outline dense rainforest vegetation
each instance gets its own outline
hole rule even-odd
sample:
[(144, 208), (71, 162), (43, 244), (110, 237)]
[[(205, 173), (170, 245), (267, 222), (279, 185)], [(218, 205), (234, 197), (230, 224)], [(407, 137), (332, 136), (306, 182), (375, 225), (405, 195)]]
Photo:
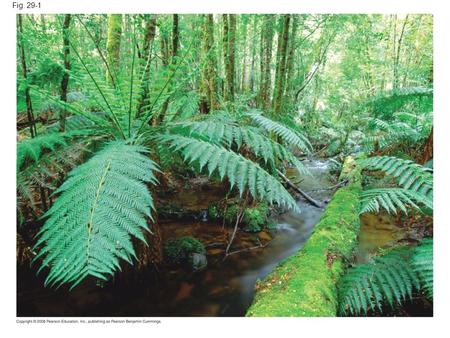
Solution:
[(323, 15), (319, 14), (83, 15), (17, 15), (17, 227), (18, 315), (178, 315), (332, 316), (431, 315), (433, 304), (433, 23), (431, 15)]

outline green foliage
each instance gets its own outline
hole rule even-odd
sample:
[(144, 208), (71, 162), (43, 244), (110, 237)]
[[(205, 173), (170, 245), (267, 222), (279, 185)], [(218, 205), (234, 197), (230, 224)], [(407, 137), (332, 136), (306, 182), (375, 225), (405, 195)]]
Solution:
[(362, 192), (360, 196), (361, 202), (361, 208), (360, 213), (376, 213), (380, 211), (380, 209), (384, 209), (390, 213), (396, 213), (399, 209), (405, 213), (407, 213), (407, 207), (412, 207), (418, 210), (421, 210), (420, 204), (432, 209), (432, 201), (421, 194), (416, 192), (401, 188), (374, 188)]
[(412, 258), (412, 265), (418, 276), (423, 289), (425, 293), (429, 299), (433, 299), (433, 239), (424, 239), (421, 244), (415, 248), (413, 257)]
[(218, 145), (197, 139), (180, 135), (172, 134), (168, 134), (160, 137), (160, 141), (169, 143), (171, 149), (182, 152), (184, 159), (190, 163), (197, 162), (200, 170), (206, 166), (208, 175), (211, 176), (216, 170), (222, 180), (226, 176), (232, 188), (236, 186), (241, 196), (247, 188), (255, 199), (264, 200), (271, 204), (276, 203), (281, 206), (294, 210), (298, 210), (297, 204), (293, 198), (276, 178), (271, 175), (257, 164), (239, 154)]
[(142, 230), (149, 230), (145, 217), (152, 217), (153, 200), (144, 182), (157, 183), (153, 173), (157, 169), (154, 163), (144, 155), (148, 151), (140, 146), (130, 145), (117, 141), (108, 144), (105, 148), (93, 156), (90, 160), (71, 171), (68, 178), (56, 192), (60, 195), (49, 211), (44, 215), (47, 219), (39, 234), (35, 248), (41, 248), (35, 260), (43, 257), (40, 270), (47, 266), (51, 270), (46, 279), (45, 285), (58, 285), (69, 283), (75, 286), (89, 276), (105, 280), (120, 268), (119, 259), (123, 259), (130, 263), (135, 255), (130, 235), (146, 242)]
[(418, 205), (422, 205), (429, 209), (433, 209), (433, 177), (430, 170), (409, 160), (405, 160), (394, 157), (384, 156), (370, 158), (360, 161), (362, 167), (371, 170), (379, 170), (384, 171), (386, 175), (390, 176), (396, 179), (400, 188), (375, 188), (364, 191), (361, 195), (361, 213), (370, 212), (377, 212), (382, 208), (389, 212), (396, 213), (399, 209), (407, 214), (407, 207), (410, 206), (419, 210), (423, 209)]
[(387, 302), (391, 307), (395, 304), (400, 304), (408, 299), (412, 299), (412, 294), (414, 289), (424, 289), (428, 297), (432, 299), (433, 279), (433, 274), (432, 253), (433, 243), (432, 239), (425, 239), (415, 248), (401, 248), (395, 249), (385, 255), (377, 257), (370, 263), (358, 265), (350, 269), (345, 276), (340, 279), (338, 287), (339, 291), (339, 311), (342, 316), (348, 314), (355, 315), (366, 314), (370, 311), (383, 311), (383, 305)]
[(17, 143), (17, 170), (21, 169), (27, 160), (30, 161), (38, 162), (40, 157), (44, 150), (54, 150), (58, 146), (67, 145), (66, 139), (68, 135), (59, 133), (49, 133), (33, 138), (27, 139)]
[(374, 99), (363, 105), (364, 109), (370, 108), (371, 115), (367, 120), (367, 135), (363, 142), (364, 147), (366, 151), (371, 152), (377, 150), (381, 150), (385, 151), (393, 147), (407, 150), (413, 145), (419, 144), (426, 139), (430, 132), (432, 126), (433, 90), (429, 88), (420, 87), (414, 88), (403, 88), (387, 92), (383, 92)]
[(306, 152), (310, 152), (312, 148), (307, 138), (300, 133), (294, 130), (272, 120), (265, 117), (261, 114), (257, 113), (248, 113), (248, 116), (257, 124), (262, 127), (269, 132), (273, 132), (273, 133), (281, 138), (285, 142), (289, 145), (295, 146), (302, 150)]
[(64, 68), (60, 64), (53, 61), (47, 58), (38, 65), (38, 68), (33, 71), (29, 73), (29, 83), (33, 85), (46, 86), (50, 84), (55, 86), (59, 86), (64, 73)]
[(195, 253), (204, 254), (207, 252), (202, 242), (192, 237), (188, 236), (183, 237), (175, 238), (168, 239), (164, 246), (164, 254), (167, 259), (172, 263), (177, 264), (186, 263), (189, 259), (191, 254)]
[(261, 231), (264, 226), (265, 226), (267, 222), (267, 218), (269, 211), (268, 206), (264, 203), (259, 203), (258, 205), (252, 208), (246, 208), (244, 212), (243, 219), (243, 223), (245, 224), (244, 231), (251, 232), (257, 232)]
[(61, 146), (51, 152), (46, 152), (40, 156), (39, 161), (31, 163), (17, 172), (17, 203), (19, 219), (19, 224), (23, 223), (25, 210), (30, 207), (36, 215), (40, 213), (37, 208), (36, 193), (38, 188), (45, 188), (51, 191), (56, 190), (59, 178), (63, 176), (71, 169), (77, 165), (82, 158), (82, 154), (86, 152), (86, 148), (84, 142), (71, 143), (65, 146)]
[[(261, 130), (245, 123), (239, 123), (236, 119), (229, 115), (224, 113), (210, 115), (205, 119), (198, 121), (184, 122), (180, 124), (190, 129), (189, 135), (200, 135), (209, 141), (223, 146), (229, 149), (235, 149), (240, 150), (244, 147), (253, 153), (257, 158), (262, 158), (264, 162), (262, 164), (266, 166), (269, 171), (277, 167), (278, 163), (284, 161), (296, 168), (301, 174), (310, 174), (300, 161), (286, 147), (279, 143), (274, 141), (268, 136), (261, 132)], [(300, 135), (297, 131), (296, 134)]]
[(420, 111), (432, 111), (433, 103), (433, 89), (425, 87), (406, 87), (383, 92), (368, 103), (369, 106), (375, 114), (389, 118), (389, 114), (400, 111), (405, 108), (409, 110)]
[(386, 301), (389, 305), (393, 306), (395, 302), (401, 303), (408, 298), (412, 299), (412, 293), (414, 288), (419, 288), (419, 281), (412, 267), (408, 262), (410, 252), (407, 250), (395, 250), (384, 256), (376, 257), (373, 262), (359, 265), (351, 269), (339, 282), (339, 313), (344, 314), (349, 313), (353, 315), (359, 314), (363, 311), (365, 315), (369, 309), (382, 311), (382, 304)]

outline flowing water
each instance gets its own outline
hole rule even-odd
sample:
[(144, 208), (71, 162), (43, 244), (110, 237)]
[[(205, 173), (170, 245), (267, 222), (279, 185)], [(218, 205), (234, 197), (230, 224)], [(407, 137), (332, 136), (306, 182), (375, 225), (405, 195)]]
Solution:
[[(42, 287), (43, 279), (35, 276), (29, 268), (18, 267), (17, 298), (17, 315), (22, 316), (243, 316), (253, 298), (256, 280), (264, 277), (281, 261), (301, 248), (311, 234), (323, 211), (299, 199), (298, 204), (302, 212), (281, 214), (275, 218), (277, 224), (275, 230), (252, 234), (240, 232), (233, 243), (230, 255), (224, 260), (224, 245), (230, 233), (230, 229), (223, 228), (222, 224), (212, 223), (207, 220), (207, 214), (202, 213), (197, 221), (166, 221), (161, 224), (162, 238), (190, 235), (200, 239), (206, 244), (208, 252), (208, 268), (195, 273), (186, 271), (168, 269), (161, 272), (158, 277), (118, 286), (80, 286), (69, 292), (65, 290), (55, 290)], [(298, 186), (317, 200), (327, 201), (333, 191), (324, 189), (336, 183), (330, 173), (331, 162), (318, 160), (306, 160), (305, 164), (311, 172), (312, 177), (303, 177)], [(301, 180), (293, 171), (287, 174), (294, 181)], [(264, 243), (264, 247), (256, 248)]]

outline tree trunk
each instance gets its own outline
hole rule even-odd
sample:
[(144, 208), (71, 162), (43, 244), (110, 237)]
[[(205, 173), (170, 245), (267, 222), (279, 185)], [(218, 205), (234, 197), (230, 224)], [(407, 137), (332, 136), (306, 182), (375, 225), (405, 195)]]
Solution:
[[(403, 23), (399, 39), (397, 43), (397, 47), (395, 52), (394, 67), (394, 75), (393, 87), (394, 89), (398, 89), (399, 85), (399, 66), (401, 49), (404, 35), (405, 29), (408, 19), (408, 15), (407, 14)], [(394, 39), (396, 39), (396, 24), (395, 27)]]
[(292, 15), (292, 24), (291, 37), (289, 43), (289, 49), (286, 68), (287, 68), (286, 73), (286, 93), (292, 101), (294, 94), (294, 83), (293, 79), (294, 75), (293, 73), (294, 69), (294, 60), (297, 46), (296, 41), (297, 43), (296, 37), (299, 25), (299, 15)]
[[(253, 42), (252, 45), (251, 65), (250, 73), (249, 78), (250, 76), (249, 83), (249, 88), (251, 92), (254, 92), (255, 88), (254, 89), (255, 79), (255, 70), (256, 46), (256, 42)], [(255, 14), (254, 18), (253, 27), (252, 33), (255, 34), (257, 25), (257, 17)]]
[(212, 14), (204, 15), (204, 27), (203, 31), (204, 35), (203, 40), (203, 54), (206, 59), (206, 63), (203, 69), (200, 87), (201, 96), (200, 107), (201, 113), (207, 114), (211, 109), (214, 110), (219, 108), (217, 99), (216, 98), (216, 85), (217, 69), (214, 44), (214, 19)]
[(265, 16), (264, 22), (262, 30), (261, 43), (261, 54), (260, 58), (261, 64), (261, 76), (259, 98), (259, 108), (267, 111), (270, 107), (270, 99), (271, 77), (271, 70), (272, 52), (273, 38), (274, 32), (273, 30), (274, 16), (269, 14)]
[(246, 78), (247, 76), (247, 45), (246, 47), (247, 41), (247, 21), (243, 21), (243, 28), (242, 53), (242, 69), (241, 73), (240, 90), (241, 92), (245, 92), (247, 80)]
[(107, 47), (106, 45), (107, 53), (107, 62), (112, 73), (107, 72), (106, 75), (107, 80), (112, 84), (116, 82), (117, 74), (119, 70), (120, 64), (120, 50), (122, 30), (122, 14), (108, 14), (108, 28)]
[[(64, 65), (65, 71), (61, 83), (61, 90), (60, 99), (65, 102), (67, 102), (67, 91), (69, 80), (71, 67), (70, 56), (70, 48), (69, 31), (71, 19), (71, 14), (66, 14), (64, 18), (63, 29), (63, 53)], [(65, 109), (61, 111), (59, 120), (60, 124), (59, 128), (61, 132), (65, 131), (65, 123), (67, 112)]]
[[(174, 14), (173, 17), (172, 36), (172, 57), (178, 56), (177, 55), (179, 44), (179, 18), (178, 14)], [(173, 59), (172, 62), (173, 63), (174, 63)]]
[(223, 50), (225, 70), (225, 74), (226, 84), (225, 88), (224, 97), (225, 101), (230, 102), (234, 101), (235, 87), (235, 49), (236, 27), (236, 16), (233, 14), (223, 14)]
[[(17, 17), (18, 30), (19, 34), (19, 51), (22, 70), (22, 74), (25, 80), (27, 80), (28, 72), (26, 60), (25, 49), (23, 41), (23, 28), (22, 15), (19, 14)], [(25, 97), (27, 109), (27, 116), (29, 123), (30, 135), (33, 139), (37, 134), (34, 116), (33, 113), (32, 103), (28, 85), (25, 88)]]
[(229, 37), (229, 45), (228, 43), (229, 51), (230, 65), (228, 74), (227, 78), (229, 94), (229, 99), (234, 103), (235, 93), (235, 81), (236, 73), (235, 75), (236, 70), (235, 61), (235, 53), (236, 47), (235, 49), (236, 31), (236, 14), (230, 14), (229, 17), (230, 26)]
[(282, 38), (281, 43), (279, 43), (280, 49), (280, 53), (279, 64), (277, 68), (276, 81), (274, 92), (274, 98), (273, 109), (275, 114), (279, 114), (281, 112), (284, 93), (284, 89), (286, 80), (286, 67), (287, 49), (289, 37), (289, 33), (290, 15), (284, 15), (283, 25)]

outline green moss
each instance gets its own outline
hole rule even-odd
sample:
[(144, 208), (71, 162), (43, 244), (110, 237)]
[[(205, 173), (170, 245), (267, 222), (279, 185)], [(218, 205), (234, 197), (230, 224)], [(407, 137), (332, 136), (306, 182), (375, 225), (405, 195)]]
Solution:
[(215, 220), (220, 219), (221, 216), (217, 206), (215, 204), (208, 206), (208, 215), (211, 220)]
[(169, 263), (178, 264), (184, 263), (188, 261), (191, 254), (196, 253), (203, 254), (207, 253), (203, 244), (203, 243), (198, 240), (194, 238), (189, 236), (184, 236), (186, 237), (172, 238), (167, 241), (164, 246), (164, 255)]
[(251, 208), (247, 208), (244, 213), (243, 222), (245, 225), (243, 230), (249, 232), (257, 232), (261, 231), (264, 226), (266, 225), (267, 221), (267, 216), (269, 212), (268, 204), (262, 203), (258, 203), (256, 207)]
[[(358, 214), (359, 200), (358, 196), (361, 189), (359, 171), (354, 162), (347, 160), (344, 165), (343, 174), (351, 178), (351, 184), (338, 190), (324, 212), (312, 235), (303, 248), (297, 253), (284, 261), (262, 281), (257, 283), (257, 290), (254, 301), (248, 311), (246, 316), (335, 316), (337, 312), (337, 295), (336, 284), (343, 272), (343, 261), (345, 257), (350, 257), (357, 242), (357, 237), (359, 230), (359, 219)], [(348, 171), (348, 165), (352, 168)]]
[[(269, 206), (265, 203), (259, 202), (253, 207), (246, 208), (241, 223), (244, 231), (251, 232), (260, 232), (265, 226), (266, 228), (269, 221), (268, 216), (270, 212)], [(210, 219), (215, 220), (224, 219), (226, 225), (230, 226), (234, 226), (236, 221), (237, 216), (240, 211), (240, 200), (229, 200), (224, 206), (223, 203), (215, 203), (209, 206), (208, 213)]]

